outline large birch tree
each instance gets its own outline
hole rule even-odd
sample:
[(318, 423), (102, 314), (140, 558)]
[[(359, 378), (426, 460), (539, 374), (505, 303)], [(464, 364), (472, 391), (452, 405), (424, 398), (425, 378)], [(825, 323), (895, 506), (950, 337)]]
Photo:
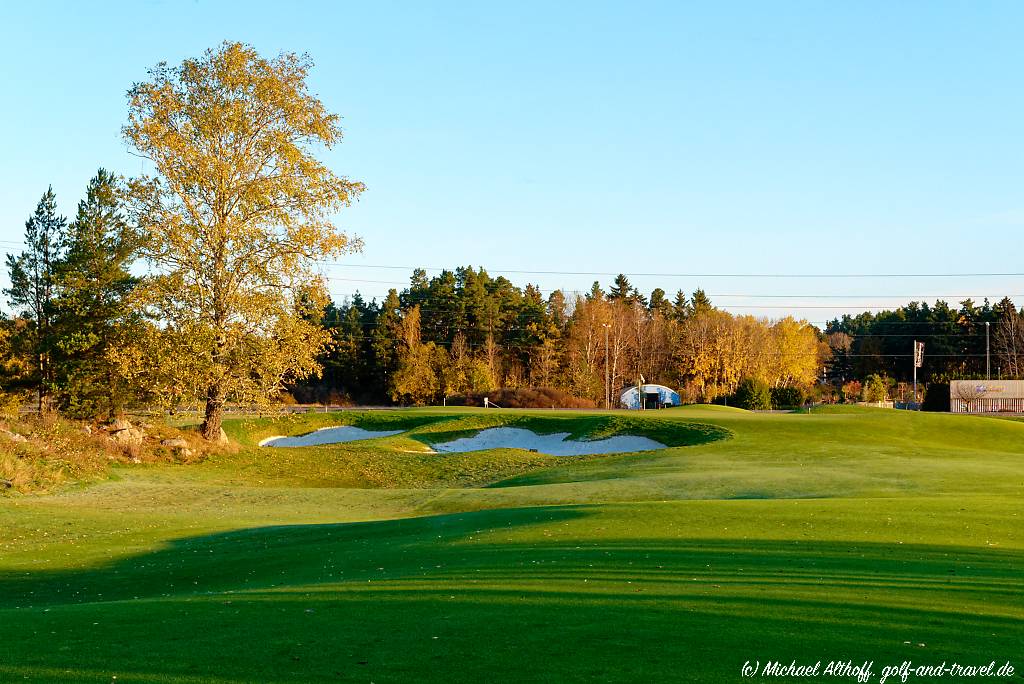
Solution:
[(267, 60), (248, 45), (227, 42), (175, 67), (162, 62), (149, 71), (149, 80), (133, 86), (129, 92), (129, 117), (122, 134), (135, 153), (151, 162), (154, 172), (134, 178), (129, 185), (132, 211), (147, 236), (144, 253), (155, 271), (146, 291), (148, 310), (163, 330), (194, 337), (189, 353), (199, 350), (197, 387), (206, 411), (201, 433), (208, 439), (219, 438), (225, 402), (261, 400), (283, 383), (318, 372), (317, 358), (328, 338), (311, 315), (326, 303), (326, 289), (315, 269), (315, 262), (357, 249), (359, 243), (338, 230), (333, 216), (361, 193), (364, 185), (336, 175), (315, 155), (341, 141), (339, 117), (331, 112), (308, 90), (309, 57), (286, 53)]

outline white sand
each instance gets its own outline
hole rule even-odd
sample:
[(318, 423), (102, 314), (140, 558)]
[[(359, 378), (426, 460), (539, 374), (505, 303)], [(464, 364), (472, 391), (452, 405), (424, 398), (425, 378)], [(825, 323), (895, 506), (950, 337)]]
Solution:
[(504, 448), (535, 450), (541, 453), (558, 456), (602, 454), (657, 450), (667, 448), (665, 445), (645, 437), (622, 435), (596, 440), (579, 441), (567, 439), (570, 433), (558, 433), (547, 435), (540, 435), (526, 429), (505, 427), (484, 429), (472, 437), (461, 438), (445, 443), (432, 445), (436, 452), (465, 452)]
[(281, 447), (298, 447), (322, 445), (364, 440), (401, 434), (402, 430), (386, 431), (370, 431), (351, 426), (339, 426), (322, 428), (308, 434), (296, 436), (273, 436), (260, 441), (258, 446)]

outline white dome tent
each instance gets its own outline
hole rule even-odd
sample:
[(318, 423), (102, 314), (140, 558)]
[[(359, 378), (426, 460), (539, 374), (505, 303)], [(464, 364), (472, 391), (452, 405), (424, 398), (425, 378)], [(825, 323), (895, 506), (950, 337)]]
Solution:
[[(681, 405), (681, 399), (677, 392), (666, 386), (655, 384), (644, 384), (627, 387), (623, 390), (620, 396), (620, 403), (623, 408), (632, 409), (655, 409)], [(641, 396), (644, 401), (641, 403)]]

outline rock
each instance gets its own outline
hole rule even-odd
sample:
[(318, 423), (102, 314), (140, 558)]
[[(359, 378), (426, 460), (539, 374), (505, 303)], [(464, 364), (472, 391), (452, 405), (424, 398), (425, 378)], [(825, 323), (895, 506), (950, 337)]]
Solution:
[(219, 435), (216, 441), (219, 444), (225, 445), (229, 443), (229, 440), (223, 428), (220, 428)]
[(145, 434), (141, 430), (134, 428), (128, 428), (117, 431), (112, 434), (112, 439), (116, 442), (123, 445), (140, 445), (144, 442)]
[(108, 430), (113, 433), (132, 429), (133, 427), (131, 423), (127, 420), (122, 418), (117, 418), (109, 425)]
[(27, 438), (22, 435), (3, 429), (5, 430), (0, 430), (0, 433), (4, 434), (9, 440), (19, 443), (24, 443), (28, 441)]
[(12, 488), (13, 486), (13, 481), (6, 479), (4, 479), (0, 478), (0, 487), (8, 488)]
[(173, 438), (169, 439), (165, 439), (161, 441), (161, 445), (166, 447), (175, 448), (186, 448), (190, 445), (187, 441), (181, 438)]
[(90, 435), (92, 434), (92, 427), (88, 425), (84, 425), (83, 427), (82, 425), (81, 431), (83, 434)]

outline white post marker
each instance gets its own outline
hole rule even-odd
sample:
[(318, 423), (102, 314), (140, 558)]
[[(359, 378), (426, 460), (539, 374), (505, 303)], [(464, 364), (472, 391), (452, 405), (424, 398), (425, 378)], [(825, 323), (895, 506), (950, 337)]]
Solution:
[(484, 408), (488, 408), (489, 406), (489, 398), (485, 396), (483, 401), (484, 403)]

